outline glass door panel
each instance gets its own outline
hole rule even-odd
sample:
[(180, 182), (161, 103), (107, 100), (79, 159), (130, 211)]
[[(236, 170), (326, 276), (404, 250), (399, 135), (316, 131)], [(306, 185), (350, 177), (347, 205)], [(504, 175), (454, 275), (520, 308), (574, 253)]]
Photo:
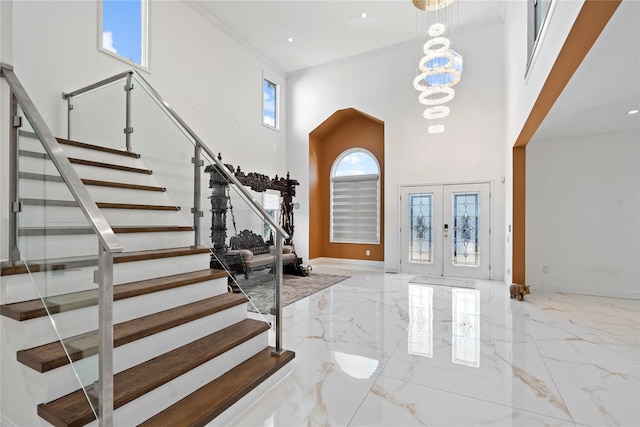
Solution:
[(402, 237), (402, 271), (421, 273), (438, 276), (442, 275), (442, 216), (441, 212), (442, 196), (442, 186), (418, 186), (403, 188), (402, 193), (403, 210)]
[(489, 199), (490, 183), (481, 183), (477, 184), (460, 184), (401, 187), (401, 272), (418, 273), (431, 276), (464, 277), (469, 278), (489, 278)]
[(446, 260), (443, 266), (443, 276), (489, 279), (490, 275), (489, 264), (489, 246), (490, 204), (489, 200), (490, 184), (486, 183), (472, 184), (444, 185), (444, 212), (445, 224), (449, 224), (449, 232), (445, 228), (444, 251)]

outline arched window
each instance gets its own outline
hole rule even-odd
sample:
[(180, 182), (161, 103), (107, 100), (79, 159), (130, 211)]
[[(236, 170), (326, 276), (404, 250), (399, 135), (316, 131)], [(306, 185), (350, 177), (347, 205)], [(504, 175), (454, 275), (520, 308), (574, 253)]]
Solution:
[(366, 149), (360, 148), (352, 148), (340, 154), (333, 164), (331, 171), (331, 242), (348, 243), (367, 243), (378, 244), (380, 239), (380, 168), (376, 157)]

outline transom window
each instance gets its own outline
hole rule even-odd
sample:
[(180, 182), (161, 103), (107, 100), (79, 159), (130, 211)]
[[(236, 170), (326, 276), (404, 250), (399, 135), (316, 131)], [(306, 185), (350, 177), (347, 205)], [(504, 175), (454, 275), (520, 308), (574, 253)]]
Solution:
[(131, 64), (144, 67), (148, 66), (147, 54), (148, 6), (148, 0), (101, 0), (100, 5), (101, 16), (100, 25), (100, 50), (115, 56)]
[(344, 152), (335, 160), (331, 173), (331, 242), (342, 243), (369, 243), (378, 244), (380, 240), (380, 168), (377, 160), (373, 154), (362, 148), (355, 148)]

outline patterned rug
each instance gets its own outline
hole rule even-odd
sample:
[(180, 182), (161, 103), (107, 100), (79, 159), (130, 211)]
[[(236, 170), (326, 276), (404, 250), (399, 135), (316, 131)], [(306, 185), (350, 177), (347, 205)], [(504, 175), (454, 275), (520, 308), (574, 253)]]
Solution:
[[(309, 276), (305, 277), (290, 275), (283, 275), (283, 287), (282, 291), (283, 299), (283, 307), (288, 305), (333, 285), (342, 281), (351, 276), (323, 274), (311, 272)], [(255, 272), (250, 275), (249, 280), (245, 280), (243, 276), (238, 278), (238, 284), (249, 297), (251, 301), (248, 305), (249, 311), (256, 312), (255, 305), (260, 313), (265, 314), (269, 314), (270, 308), (275, 306), (273, 275), (268, 272)]]

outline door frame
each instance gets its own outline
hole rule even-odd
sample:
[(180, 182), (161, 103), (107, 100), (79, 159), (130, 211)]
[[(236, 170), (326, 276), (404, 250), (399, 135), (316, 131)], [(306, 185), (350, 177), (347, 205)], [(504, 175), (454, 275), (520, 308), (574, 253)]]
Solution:
[[(403, 217), (402, 211), (404, 202), (401, 198), (404, 189), (410, 189), (415, 187), (434, 186), (460, 185), (489, 184), (489, 249), (488, 253), (489, 259), (489, 276), (488, 280), (492, 280), (495, 276), (493, 266), (494, 262), (494, 248), (495, 246), (493, 241), (495, 233), (494, 197), (495, 193), (495, 180), (477, 180), (475, 181), (454, 181), (427, 183), (398, 184), (398, 231), (398, 264), (400, 273), (406, 272), (402, 264), (402, 248), (403, 232), (402, 228), (406, 221)], [(444, 276), (444, 267), (442, 273)]]

